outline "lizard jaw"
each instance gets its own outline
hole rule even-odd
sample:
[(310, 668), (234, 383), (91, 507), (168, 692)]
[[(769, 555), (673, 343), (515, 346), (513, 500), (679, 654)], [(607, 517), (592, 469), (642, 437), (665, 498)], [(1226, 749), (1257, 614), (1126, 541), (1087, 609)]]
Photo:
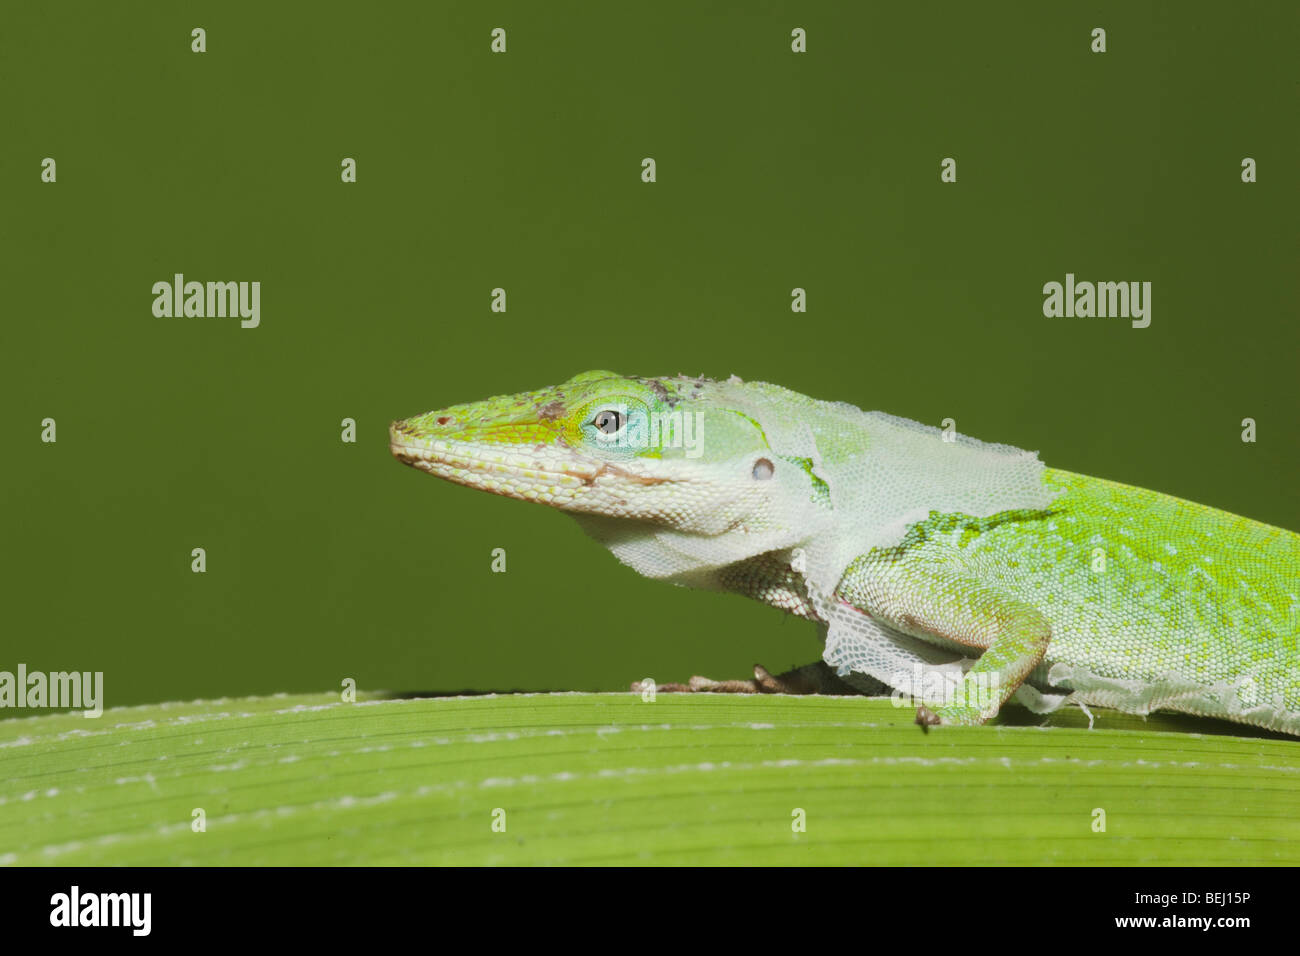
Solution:
[(451, 482), (500, 495), (560, 507), (568, 505), (585, 489), (590, 487), (602, 470), (602, 463), (575, 454), (570, 450), (547, 445), (489, 444), (440, 438), (417, 438), (394, 427), (390, 432), (390, 453), (403, 463)]

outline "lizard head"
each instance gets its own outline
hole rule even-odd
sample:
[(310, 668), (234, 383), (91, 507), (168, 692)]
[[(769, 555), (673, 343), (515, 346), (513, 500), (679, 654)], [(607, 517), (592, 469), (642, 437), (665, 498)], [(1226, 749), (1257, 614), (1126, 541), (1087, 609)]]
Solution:
[(453, 482), (508, 497), (543, 503), (577, 515), (644, 522), (691, 534), (776, 532), (794, 520), (782, 507), (787, 500), (810, 501), (820, 482), (800, 460), (782, 459), (769, 447), (762, 425), (727, 401), (729, 390), (750, 388), (737, 380), (718, 382), (705, 379), (623, 377), (607, 370), (583, 373), (558, 386), (452, 406), (391, 424), (390, 450), (401, 462)]

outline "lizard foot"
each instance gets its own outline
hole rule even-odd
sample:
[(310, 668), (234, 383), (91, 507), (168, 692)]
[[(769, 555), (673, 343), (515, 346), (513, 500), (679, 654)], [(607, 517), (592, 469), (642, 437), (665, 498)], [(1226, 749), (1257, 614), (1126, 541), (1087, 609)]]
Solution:
[(987, 718), (978, 708), (966, 706), (952, 705), (929, 707), (922, 705), (917, 708), (915, 722), (925, 730), (932, 726), (945, 725), (972, 726), (984, 723)]
[[(837, 677), (827, 664), (820, 662), (774, 675), (761, 665), (755, 665), (753, 680), (738, 679), (719, 681), (694, 675), (687, 684), (667, 683), (657, 686), (658, 691), (673, 693), (737, 693), (741, 694), (774, 693), (797, 695), (853, 695), (861, 693)], [(631, 690), (638, 693), (645, 689), (641, 680), (631, 684)]]

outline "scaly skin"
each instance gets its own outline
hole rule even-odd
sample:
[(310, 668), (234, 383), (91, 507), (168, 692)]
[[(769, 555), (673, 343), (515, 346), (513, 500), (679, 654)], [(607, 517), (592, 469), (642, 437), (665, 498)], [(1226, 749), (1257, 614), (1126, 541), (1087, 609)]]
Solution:
[[(1047, 507), (1005, 510), (983, 517), (937, 511), (909, 523), (897, 544), (858, 551), (835, 588), (835, 599), (881, 627), (978, 658), (962, 682), (969, 695), (917, 711), (922, 723), (980, 723), (1026, 683), (1058, 693), (1074, 692), (1069, 701), (1144, 713), (1165, 709), (1228, 719), (1300, 735), (1300, 535), (1145, 489), (1045, 468), (1041, 484), (1057, 495)], [(639, 571), (685, 584), (736, 591), (812, 620), (826, 620), (798, 567), (810, 514), (828, 516), (818, 534), (835, 533), (834, 508), (853, 509), (823, 479), (837, 464), (873, 451), (839, 425), (843, 410), (772, 385), (682, 378), (640, 379), (592, 371), (556, 387), (451, 407), (392, 424), (391, 451), (401, 461), (453, 482), (566, 510)], [(702, 422), (694, 449), (663, 442), (612, 444), (598, 420), (604, 411), (604, 428), (620, 427), (625, 437), (650, 416), (683, 413)], [(660, 568), (620, 549), (649, 540), (670, 542), (669, 553), (702, 547), (698, 568)], [(807, 422), (822, 461), (791, 453), (769, 436), (775, 416), (789, 423)], [(992, 699), (972, 693), (980, 682), (993, 688)]]

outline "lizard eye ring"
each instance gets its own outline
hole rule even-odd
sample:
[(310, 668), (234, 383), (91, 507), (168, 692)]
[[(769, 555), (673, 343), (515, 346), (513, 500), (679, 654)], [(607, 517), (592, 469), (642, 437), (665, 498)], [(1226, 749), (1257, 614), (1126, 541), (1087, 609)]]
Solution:
[(752, 475), (755, 480), (767, 480), (772, 478), (774, 473), (774, 465), (768, 458), (760, 458), (754, 463)]
[(623, 426), (626, 417), (617, 410), (607, 409), (597, 413), (590, 423), (599, 431), (608, 435), (616, 434)]

